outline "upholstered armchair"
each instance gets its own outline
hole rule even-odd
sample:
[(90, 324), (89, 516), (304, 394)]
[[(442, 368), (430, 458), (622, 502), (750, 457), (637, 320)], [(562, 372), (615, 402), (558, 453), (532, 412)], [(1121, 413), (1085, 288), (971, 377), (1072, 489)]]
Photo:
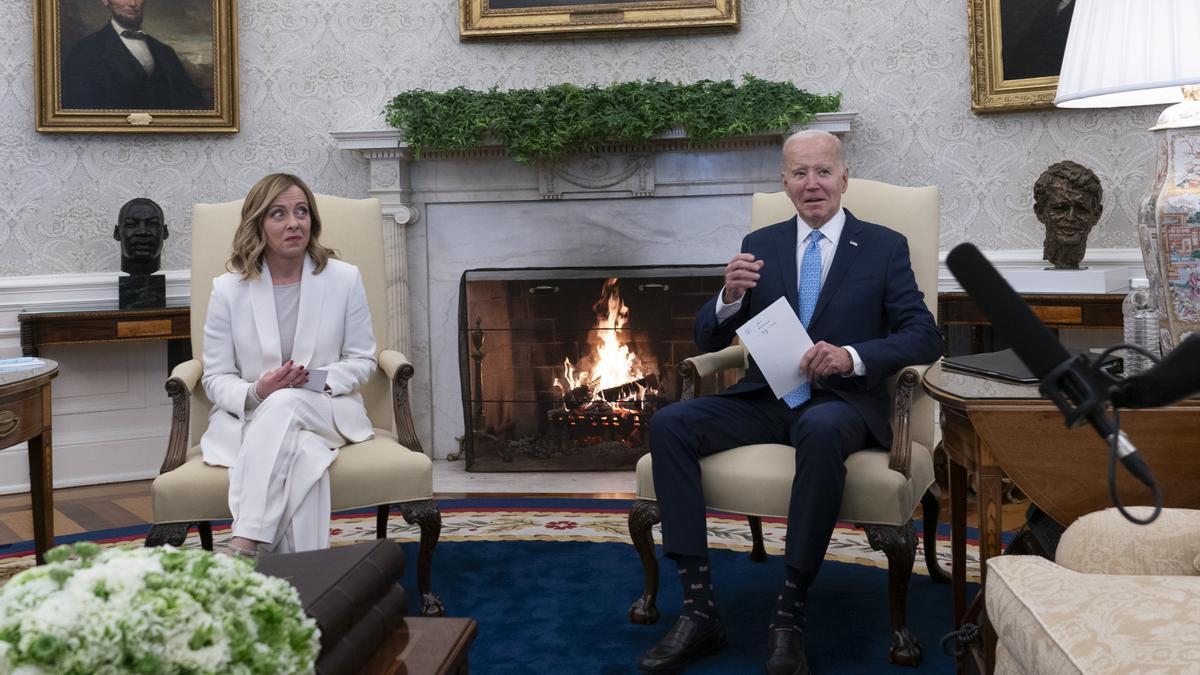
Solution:
[[(1154, 523), (1142, 526), (1126, 521), (1114, 507), (1084, 516), (1068, 526), (1059, 543), (1053, 562), (1038, 556), (1005, 555), (989, 558), (985, 596), (987, 615), (997, 634), (995, 673), (1048, 675), (1088, 673), (1200, 673), (1200, 510), (1165, 509)], [(1143, 519), (1151, 512), (1150, 507), (1132, 507), (1128, 510)]]
[[(947, 578), (937, 565), (934, 550), (938, 508), (932, 456), (934, 416), (933, 405), (918, 386), (924, 369), (910, 366), (891, 379), (888, 387), (893, 394), (893, 447), (871, 448), (850, 455), (846, 462), (847, 477), (839, 519), (865, 528), (870, 545), (888, 558), (890, 615), (892, 631), (891, 662), (916, 666), (922, 657), (920, 645), (907, 628), (906, 607), (908, 585), (918, 543), (912, 520), (917, 503), (924, 505), (925, 559), (930, 575), (939, 582)], [(736, 448), (701, 459), (702, 483), (708, 508), (747, 516), (753, 539), (750, 559), (760, 561), (766, 558), (762, 537), (761, 517), (786, 518), (794, 472), (794, 448), (785, 445), (761, 444)], [(860, 219), (885, 224), (908, 237), (912, 266), (930, 312), (936, 313), (939, 192), (936, 187), (903, 187), (852, 178), (842, 204)], [(640, 624), (657, 621), (658, 569), (651, 527), (661, 520), (654, 490), (651, 454), (644, 455), (636, 466), (636, 500), (629, 514), (630, 535), (641, 558), (645, 577), (643, 595), (630, 607), (630, 621)], [(735, 345), (721, 351), (686, 359), (680, 366), (683, 399), (699, 395), (700, 378), (730, 368), (745, 368), (747, 355), (743, 346)], [(784, 192), (754, 194), (751, 207), (751, 230), (795, 216), (795, 208)]]
[[(344, 446), (329, 471), (332, 509), (336, 511), (369, 508), (376, 509), (376, 538), (384, 538), (391, 507), (398, 508), (407, 522), (420, 526), (418, 581), (424, 615), (442, 615), (442, 604), (430, 586), (432, 555), (440, 536), (441, 514), (432, 497), (432, 462), (422, 451), (410, 414), (408, 383), (415, 369), (402, 353), (382, 347), (377, 355), (379, 368), (361, 392), (375, 430), (374, 439)], [(151, 489), (154, 521), (145, 545), (182, 544), (192, 524), (197, 527), (203, 548), (213, 549), (211, 521), (232, 518), (228, 505), (228, 469), (202, 463), (199, 440), (207, 427), (210, 405), (200, 385), (204, 364), (196, 357), (175, 367), (165, 387), (173, 402), (172, 426), (165, 458)], [(355, 200), (316, 194), (317, 207), (323, 221), (322, 243), (338, 251), (339, 257), (356, 265), (362, 274), (378, 345), (389, 345), (381, 213), (378, 199)], [(191, 334), (194, 354), (203, 354), (203, 331), (213, 278), (224, 272), (235, 230), (239, 222), (242, 200), (216, 204), (196, 204), (193, 213), (191, 285)]]

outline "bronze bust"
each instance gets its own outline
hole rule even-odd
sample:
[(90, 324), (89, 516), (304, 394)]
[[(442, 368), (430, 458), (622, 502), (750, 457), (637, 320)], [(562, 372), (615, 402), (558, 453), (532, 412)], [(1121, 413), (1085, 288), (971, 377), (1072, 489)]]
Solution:
[(147, 198), (136, 198), (127, 202), (120, 210), (118, 220), (113, 232), (113, 238), (121, 243), (121, 270), (130, 276), (119, 277), (119, 305), (121, 309), (163, 307), (165, 303), (165, 278), (160, 274), (155, 274), (160, 268), (163, 242), (169, 235), (163, 211), (158, 204)]
[(160, 205), (149, 199), (140, 197), (131, 200), (122, 206), (112, 237), (121, 243), (121, 271), (131, 274), (151, 274), (159, 270), (160, 266), (163, 241), (170, 235)]
[(1034, 210), (1038, 220), (1046, 226), (1043, 258), (1052, 263), (1055, 269), (1077, 270), (1085, 253), (1088, 235), (1102, 214), (1102, 188), (1098, 177), (1090, 169), (1072, 161), (1054, 163), (1042, 173), (1034, 184)]

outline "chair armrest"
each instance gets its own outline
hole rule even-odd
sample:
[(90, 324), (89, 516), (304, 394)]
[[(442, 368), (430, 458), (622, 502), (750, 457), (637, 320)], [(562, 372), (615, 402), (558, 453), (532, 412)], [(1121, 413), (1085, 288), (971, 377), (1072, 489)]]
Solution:
[(404, 354), (396, 350), (385, 349), (380, 351), (377, 358), (378, 366), (388, 377), (391, 383), (393, 414), (398, 442), (409, 449), (418, 452), (424, 452), (415, 430), (415, 425), (412, 418), (408, 384), (415, 371), (414, 367)]
[(402, 367), (406, 366), (412, 370), (412, 364), (403, 353), (392, 349), (381, 349), (377, 356), (378, 367), (385, 373), (390, 380), (394, 380)]
[(203, 374), (203, 363), (198, 359), (191, 359), (175, 366), (170, 375), (171, 380), (179, 380), (186, 389), (189, 394), (199, 382)]
[(906, 478), (911, 477), (911, 414), (914, 395), (920, 395), (924, 392), (918, 385), (921, 381), (924, 368), (906, 367), (896, 376), (896, 385), (893, 397), (892, 423), (893, 437), (889, 457), (889, 468), (903, 474)]
[(679, 373), (681, 377), (681, 399), (690, 399), (699, 395), (699, 379), (708, 375), (725, 370), (737, 368), (746, 368), (747, 352), (743, 345), (733, 345), (716, 352), (707, 353), (684, 359), (678, 366)]
[[(1145, 575), (1200, 575), (1197, 565), (1200, 560), (1200, 510), (1167, 507), (1154, 522), (1148, 525), (1131, 524), (1114, 507), (1083, 516), (1070, 525), (1061, 537), (1055, 556), (1055, 563), (1076, 572), (1092, 574)], [(1132, 506), (1127, 509), (1138, 518), (1147, 518), (1153, 509), (1147, 506)]]
[(176, 366), (165, 384), (165, 389), (172, 401), (172, 418), (166, 454), (159, 473), (165, 473), (179, 467), (185, 462), (188, 449), (190, 420), (190, 401), (192, 393), (199, 382), (203, 373), (203, 363), (198, 359), (191, 359)]

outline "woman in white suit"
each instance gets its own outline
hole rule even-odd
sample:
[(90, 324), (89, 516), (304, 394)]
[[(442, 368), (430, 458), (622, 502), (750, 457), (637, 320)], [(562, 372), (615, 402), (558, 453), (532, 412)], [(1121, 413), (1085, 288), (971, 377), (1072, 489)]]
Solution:
[[(201, 445), (205, 463), (230, 467), (229, 503), (234, 519), (229, 547), (234, 554), (253, 556), (260, 550), (278, 552), (311, 550), (328, 547), (330, 512), (328, 469), (342, 444), (369, 439), (374, 433), (358, 392), (376, 367), (376, 346), (366, 297), (359, 271), (319, 243), (321, 224), (312, 192), (298, 177), (275, 173), (260, 180), (246, 196), (226, 273), (214, 280), (205, 328), (203, 388), (214, 405)], [(316, 387), (319, 377), (323, 370), (324, 387)]]

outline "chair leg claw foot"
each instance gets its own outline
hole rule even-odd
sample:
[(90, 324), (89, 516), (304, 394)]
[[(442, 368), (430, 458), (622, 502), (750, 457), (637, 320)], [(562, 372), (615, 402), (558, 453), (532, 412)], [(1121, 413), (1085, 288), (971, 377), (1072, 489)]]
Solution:
[(436, 593), (430, 592), (422, 594), (422, 600), (421, 615), (428, 617), (438, 617), (445, 616), (445, 609), (441, 599)]
[(893, 632), (890, 660), (893, 664), (905, 666), (917, 666), (921, 663), (922, 654), (921, 647), (919, 643), (907, 628)]

